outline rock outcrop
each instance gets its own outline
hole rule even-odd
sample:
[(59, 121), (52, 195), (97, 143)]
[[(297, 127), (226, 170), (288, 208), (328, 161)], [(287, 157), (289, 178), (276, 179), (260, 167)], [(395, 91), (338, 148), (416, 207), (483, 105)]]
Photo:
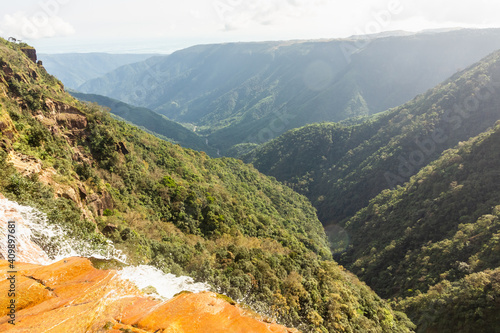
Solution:
[(21, 50), (33, 63), (37, 63), (37, 56), (36, 49), (29, 47), (25, 47), (21, 48)]
[[(217, 294), (207, 292), (194, 294), (190, 293), (183, 293), (167, 301), (162, 301), (146, 296), (127, 280), (122, 280), (114, 270), (99, 270), (94, 268), (87, 258), (68, 258), (47, 266), (16, 263), (16, 302), (15, 325), (10, 324), (9, 309), (10, 299), (6, 297), (10, 284), (8, 280), (0, 280), (0, 332), (107, 332), (120, 333), (124, 332), (149, 333), (228, 332), (237, 333), (268, 332), (283, 333), (298, 332), (279, 325), (263, 321), (260, 317), (228, 302)], [(6, 276), (9, 269), (7, 261), (0, 260), (0, 276)]]
[(62, 102), (49, 99), (46, 99), (45, 104), (50, 111), (52, 117), (51, 118), (56, 121), (59, 126), (63, 126), (69, 129), (74, 130), (81, 130), (87, 128), (87, 119), (83, 113), (76, 108)]
[(81, 209), (84, 217), (95, 222), (94, 216), (102, 216), (105, 209), (113, 209), (114, 205), (111, 195), (104, 190), (100, 193), (96, 193), (88, 194), (83, 183), (79, 181), (76, 182), (76, 189), (69, 185), (59, 183), (54, 179), (57, 172), (53, 167), (43, 168), (42, 161), (30, 156), (12, 151), (7, 156), (7, 161), (12, 164), (17, 171), (24, 176), (37, 175), (39, 181), (50, 186), (54, 189), (54, 194), (58, 197), (63, 197), (72, 201)]
[(12, 148), (12, 142), (14, 138), (18, 135), (18, 133), (10, 117), (5, 114), (0, 113), (0, 133), (2, 134), (0, 140), (0, 146), (3, 150), (8, 151)]

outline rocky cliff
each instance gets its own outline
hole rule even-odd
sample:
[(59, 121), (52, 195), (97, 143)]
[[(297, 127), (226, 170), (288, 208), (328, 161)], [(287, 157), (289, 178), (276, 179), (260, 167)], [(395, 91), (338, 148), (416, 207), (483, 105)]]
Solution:
[[(88, 259), (72, 257), (47, 266), (19, 263), (15, 264), (17, 272), (15, 276), (16, 308), (14, 326), (10, 322), (9, 309), (10, 299), (6, 297), (11, 282), (7, 280), (0, 281), (0, 290), (2, 294), (0, 301), (0, 332), (112, 332), (117, 333), (126, 332), (144, 333), (220, 332), (299, 332), (279, 325), (267, 322), (262, 318), (228, 302), (225, 298), (211, 292), (197, 293), (182, 293), (172, 299), (165, 301), (146, 296), (127, 280), (122, 280), (114, 270), (99, 270), (94, 268)], [(0, 275), (5, 276), (10, 269), (8, 261), (0, 260)]]
[(29, 59), (35, 63), (37, 63), (37, 56), (36, 49), (35, 49), (31, 47), (25, 47), (21, 48), (21, 50)]

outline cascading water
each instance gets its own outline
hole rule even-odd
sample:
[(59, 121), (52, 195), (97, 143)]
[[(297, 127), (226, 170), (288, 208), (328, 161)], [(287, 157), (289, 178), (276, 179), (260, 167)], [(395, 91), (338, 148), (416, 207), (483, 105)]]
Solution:
[[(47, 265), (69, 257), (82, 257), (109, 260), (116, 260), (126, 264), (126, 256), (120, 251), (114, 248), (113, 243), (109, 242), (105, 245), (93, 246), (80, 240), (71, 239), (61, 227), (48, 223), (46, 215), (31, 207), (18, 204), (0, 196), (0, 253), (3, 258), (7, 258), (8, 254), (7, 243), (7, 226), (9, 221), (15, 221), (16, 229), (16, 261), (42, 265)], [(151, 286), (155, 288), (158, 295), (167, 299), (182, 291), (188, 291), (195, 292), (208, 291), (212, 288), (206, 283), (194, 283), (192, 278), (184, 276), (178, 277), (172, 274), (166, 274), (154, 267), (146, 265), (128, 266), (118, 272), (121, 278), (131, 281), (140, 289)]]
[(167, 274), (154, 267), (147, 265), (141, 265), (139, 266), (129, 266), (124, 268), (118, 272), (122, 278), (132, 281), (138, 288), (142, 289), (150, 286), (154, 287), (159, 296), (169, 299), (171, 298), (176, 294), (181, 291), (201, 292), (210, 290), (210, 286), (204, 283), (194, 283), (192, 278), (184, 276), (179, 277), (169, 273)]
[[(100, 245), (92, 246), (80, 240), (71, 239), (63, 229), (57, 225), (49, 224), (46, 215), (31, 207), (27, 206), (23, 206), (4, 198), (0, 198), (0, 234), (6, 239), (6, 226), (8, 221), (15, 221), (16, 229), (15, 233), (17, 241), (16, 251), (17, 253), (17, 261), (35, 264), (46, 265), (56, 262), (65, 258), (74, 256), (92, 258), (105, 259), (109, 260), (114, 259), (122, 262), (126, 262), (126, 256), (114, 248), (111, 242), (105, 245)], [(1, 242), (0, 247), (0, 252), (5, 255), (7, 242)]]

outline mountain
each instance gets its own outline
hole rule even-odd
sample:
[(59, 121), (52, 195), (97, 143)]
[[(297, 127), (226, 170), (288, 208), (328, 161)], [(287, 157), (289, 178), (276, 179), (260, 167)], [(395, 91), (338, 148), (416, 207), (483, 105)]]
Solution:
[(367, 286), (332, 260), (325, 234), (312, 206), (307, 199), (241, 161), (229, 158), (211, 159), (204, 153), (182, 148), (148, 134), (133, 126), (115, 119), (99, 106), (80, 102), (65, 92), (61, 82), (30, 60), (21, 50), (25, 46), (0, 39), (0, 180), (0, 192), (11, 200), (36, 207), (46, 214), (49, 222), (67, 230), (69, 236), (86, 241), (96, 247), (110, 240), (127, 255), (130, 263), (148, 263), (166, 272), (189, 275), (197, 280), (209, 283), (217, 290), (281, 322), (304, 331), (346, 331), (411, 332), (414, 326), (403, 313), (395, 312)]
[(42, 61), (45, 68), (51, 73), (57, 77), (63, 82), (65, 86), (70, 88), (75, 89), (86, 81), (102, 76), (111, 71), (116, 69), (121, 66), (137, 62), (143, 61), (155, 55), (153, 54), (118, 54), (96, 53), (65, 53), (61, 54), (39, 54), (38, 57)]
[(163, 139), (177, 143), (184, 147), (200, 151), (204, 151), (210, 155), (216, 155), (216, 151), (205, 144), (205, 140), (190, 130), (177, 123), (169, 120), (169, 119), (146, 108), (136, 107), (105, 96), (90, 94), (86, 94), (75, 92), (70, 92), (71, 95), (82, 101), (92, 102), (110, 108), (111, 113), (135, 125), (142, 127)]
[(131, 104), (149, 108), (175, 121), (197, 126), (199, 134), (206, 135), (211, 146), (220, 149), (223, 154), (236, 144), (247, 143), (262, 144), (291, 129), (322, 121), (339, 121), (351, 117), (374, 114), (399, 105), (426, 91), (458, 71), (479, 60), (500, 47), (500, 29), (472, 30), (465, 29), (445, 32), (429, 32), (407, 36), (397, 36), (310, 41), (239, 43), (195, 46), (166, 56), (152, 58), (142, 62), (121, 67), (99, 78), (88, 81), (79, 87), (80, 91), (105, 95)]
[(493, 129), (444, 152), (440, 158), (426, 166), (408, 182), (396, 189), (383, 191), (346, 223), (345, 231), (349, 236), (349, 244), (340, 261), (385, 298), (407, 296), (402, 303), (402, 309), (410, 315), (422, 332), (434, 330), (441, 332), (498, 332), (500, 284), (499, 274), (500, 264), (500, 188), (500, 121)]
[(386, 111), (359, 125), (348, 126), (332, 123), (315, 124), (291, 131), (253, 151), (244, 158), (262, 172), (275, 177), (309, 198), (318, 210), (318, 216), (325, 226), (341, 225), (383, 190), (401, 185), (422, 168), (440, 156), (442, 152), (487, 130), (500, 118), (500, 97), (498, 93), (500, 78), (500, 52), (496, 52), (469, 68), (456, 74), (446, 81), (402, 106)]
[(251, 161), (262, 172), (275, 177), (308, 196), (318, 209), (318, 215), (325, 226), (338, 261), (358, 276), (384, 298), (393, 299), (397, 309), (404, 311), (417, 326), (417, 332), (498, 332), (500, 283), (498, 279), (500, 216), (500, 191), (497, 185), (500, 181), (500, 98), (497, 92), (500, 86), (500, 51), (497, 51), (408, 103), (375, 116), (360, 124), (351, 125), (334, 123), (315, 124), (290, 131), (247, 154), (244, 160)]

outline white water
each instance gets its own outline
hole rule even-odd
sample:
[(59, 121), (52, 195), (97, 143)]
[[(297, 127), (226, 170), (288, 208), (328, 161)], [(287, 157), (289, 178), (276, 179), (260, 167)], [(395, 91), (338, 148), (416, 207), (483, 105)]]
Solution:
[(182, 276), (178, 277), (169, 273), (165, 273), (154, 267), (147, 265), (142, 265), (140, 266), (132, 266), (126, 267), (119, 271), (120, 276), (124, 279), (130, 280), (132, 282), (140, 289), (151, 286), (154, 287), (159, 295), (167, 299), (171, 298), (176, 294), (182, 291), (189, 291), (193, 292), (210, 291), (210, 286), (205, 283), (195, 283), (191, 277)]
[(6, 199), (0, 199), (0, 234), (3, 240), (0, 245), (0, 252), (5, 255), (5, 251), (7, 243), (6, 238), (7, 231), (6, 226), (7, 221), (16, 221), (16, 249), (18, 260), (28, 263), (46, 265), (53, 263), (68, 257), (72, 257), (76, 256), (81, 257), (104, 259), (115, 259), (125, 263), (127, 257), (119, 251), (115, 249), (111, 242), (106, 245), (97, 245), (93, 246), (81, 240), (71, 239), (63, 229), (57, 225), (49, 224), (46, 215), (31, 207), (27, 206), (23, 206)]
[[(48, 223), (46, 215), (29, 206), (23, 206), (9, 200), (0, 198), (0, 253), (7, 259), (7, 221), (16, 221), (16, 228), (15, 232), (17, 244), (16, 243), (17, 260), (23, 262), (43, 265), (47, 265), (69, 257), (81, 257), (105, 259), (109, 260), (114, 259), (126, 263), (126, 256), (114, 247), (111, 241), (107, 245), (93, 246), (81, 240), (71, 239), (61, 227)], [(211, 290), (210, 285), (203, 283), (194, 283), (192, 278), (184, 276), (178, 277), (172, 274), (166, 274), (152, 266), (142, 265), (138, 266), (128, 266), (118, 272), (121, 278), (131, 281), (140, 289), (150, 286), (155, 288), (159, 296), (169, 299), (181, 291), (201, 292)]]

